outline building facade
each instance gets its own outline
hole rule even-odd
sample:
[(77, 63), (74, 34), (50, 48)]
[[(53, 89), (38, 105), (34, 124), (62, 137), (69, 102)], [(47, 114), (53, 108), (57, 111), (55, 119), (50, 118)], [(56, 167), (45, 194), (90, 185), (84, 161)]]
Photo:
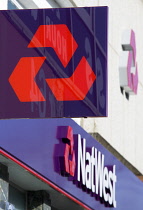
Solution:
[[(54, 0), (56, 1), (48, 0), (0, 0), (0, 10), (27, 9), (50, 8), (73, 7), (81, 7), (108, 6), (109, 10), (108, 21), (108, 113), (107, 117), (85, 118), (73, 118), (79, 125), (89, 133), (106, 148), (118, 159), (137, 176), (141, 178), (143, 173), (142, 154), (142, 149), (143, 143), (142, 138), (143, 110), (143, 73), (142, 69), (143, 61), (142, 57), (143, 41), (142, 35), (143, 33), (142, 25), (143, 13), (142, 14), (143, 6), (143, 0), (116, 0), (108, 2), (104, 0), (65, 0)], [(9, 189), (11, 198), (8, 202), (23, 206), (16, 209), (31, 209), (31, 207), (26, 207), (26, 199), (30, 199), (33, 195), (25, 196), (25, 191), (20, 186), (18, 189), (12, 184)], [(50, 199), (45, 198), (45, 192), (46, 186), (38, 180), (34, 178), (37, 185), (43, 184), (43, 188), (34, 196), (36, 197), (38, 193), (42, 194), (41, 201), (38, 202), (41, 209), (51, 208)], [(4, 175), (8, 173), (8, 169), (4, 163), (7, 162), (3, 156), (1, 168), (2, 172), (1, 181), (2, 185), (4, 185), (3, 189), (6, 189), (9, 178)], [(122, 83), (122, 72), (125, 68), (128, 72), (128, 76), (131, 80), (131, 85), (129, 83), (124, 85)], [(9, 160), (10, 169), (15, 168), (21, 173), (21, 169), (17, 169), (17, 166)], [(131, 59), (132, 66), (128, 69), (130, 52), (132, 52)], [(11, 196), (17, 194), (21, 202), (17, 204), (18, 201), (15, 201), (15, 197)], [(47, 207), (42, 207), (41, 203), (44, 198)], [(59, 209), (66, 209), (67, 207), (64, 208), (61, 201)], [(31, 175), (24, 174), (30, 180)], [(36, 188), (35, 185), (31, 190), (33, 193)], [(6, 208), (12, 209), (16, 207), (8, 205), (10, 206)], [(73, 208), (80, 209), (80, 205)], [(124, 61), (124, 57), (128, 57), (126, 61)], [(132, 90), (134, 91), (128, 90), (128, 85)], [(5, 194), (8, 197), (7, 189)], [(133, 35), (134, 42), (131, 41)], [(4, 176), (6, 180), (2, 181)], [(59, 196), (53, 193), (53, 196)], [(58, 207), (52, 206), (53, 209)], [(64, 200), (65, 203), (69, 201)], [(15, 176), (14, 172), (11, 173)]]

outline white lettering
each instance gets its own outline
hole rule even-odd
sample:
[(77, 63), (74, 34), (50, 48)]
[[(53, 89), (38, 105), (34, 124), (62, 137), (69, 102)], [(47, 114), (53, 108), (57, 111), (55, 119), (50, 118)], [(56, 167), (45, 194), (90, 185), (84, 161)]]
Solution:
[(92, 149), (91, 163), (92, 164), (91, 169), (92, 173), (91, 178), (92, 192), (94, 193), (95, 191), (95, 178), (94, 174), (95, 168), (95, 161), (94, 150), (95, 150), (93, 146)]
[(89, 152), (86, 152), (86, 161), (88, 164), (86, 166), (86, 187), (89, 189), (91, 189), (91, 157)]
[(83, 153), (82, 150), (81, 137), (78, 133), (78, 181), (81, 181), (81, 175), (80, 170), (82, 173), (82, 184), (85, 185), (85, 149), (86, 145), (85, 145), (86, 143), (86, 141), (87, 140), (83, 139)]
[(109, 180), (108, 182), (109, 176), (107, 167), (105, 167), (103, 173), (103, 191), (104, 199), (107, 203), (109, 195), (107, 192), (106, 192), (109, 186)]
[(117, 180), (117, 178), (115, 172), (116, 166), (114, 164), (113, 169), (113, 177), (112, 175), (113, 183), (113, 205), (116, 209), (116, 205), (115, 194), (115, 184)]
[(115, 171), (116, 167), (114, 164), (113, 169), (113, 171), (108, 168), (109, 167), (104, 166), (104, 162), (105, 158), (103, 154), (99, 151), (98, 152), (96, 148), (92, 147), (91, 152), (86, 152), (86, 139), (81, 140), (81, 136), (79, 134), (78, 137), (78, 164), (77, 177), (78, 181), (85, 185), (87, 189), (89, 189), (94, 193), (95, 193), (105, 200), (105, 202), (109, 202), (109, 204), (116, 208), (116, 201), (115, 197), (116, 193), (116, 183), (117, 179)]
[(113, 192), (112, 179), (113, 175), (112, 171), (109, 171), (109, 178), (108, 176), (109, 180), (108, 178), (109, 184), (109, 189), (110, 191), (108, 200), (110, 205), (112, 205), (113, 201)]
[[(102, 185), (103, 181), (101, 180), (103, 180), (102, 176), (103, 178), (103, 173), (104, 161), (104, 157), (103, 153), (102, 156), (100, 151), (98, 153), (97, 150), (95, 147), (95, 154), (96, 160), (95, 159), (96, 163), (95, 161), (95, 167), (96, 181), (96, 194), (98, 194), (99, 186), (100, 188), (100, 197), (102, 197)], [(97, 156), (97, 152), (98, 154), (98, 158)]]

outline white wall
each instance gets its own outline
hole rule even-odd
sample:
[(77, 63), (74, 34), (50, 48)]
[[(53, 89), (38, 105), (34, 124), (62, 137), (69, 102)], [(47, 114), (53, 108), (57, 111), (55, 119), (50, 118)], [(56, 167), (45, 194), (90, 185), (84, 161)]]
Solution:
[(0, 0), (0, 10), (6, 10), (7, 8), (7, 1), (9, 0)]
[[(108, 117), (106, 118), (87, 119), (77, 120), (84, 129), (89, 132), (98, 132), (102, 136), (120, 153), (131, 163), (140, 171), (143, 173), (143, 161), (142, 163), (143, 155), (143, 92), (143, 2), (140, 0), (93, 0), (76, 0), (77, 6), (91, 6), (89, 5), (96, 6), (109, 6), (109, 32), (108, 55), (108, 81), (109, 85), (108, 90)], [(121, 94), (119, 82), (119, 58), (121, 50), (121, 40), (122, 34), (125, 29), (132, 29), (135, 31), (136, 39), (137, 56), (138, 70), (139, 81), (138, 88), (138, 94), (135, 96), (130, 96), (128, 101), (125, 96)]]

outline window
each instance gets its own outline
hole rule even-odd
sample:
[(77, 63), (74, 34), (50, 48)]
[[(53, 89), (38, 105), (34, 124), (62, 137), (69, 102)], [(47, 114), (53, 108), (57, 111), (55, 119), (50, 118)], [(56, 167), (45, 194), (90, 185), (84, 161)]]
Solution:
[(22, 9), (24, 8), (16, 1), (18, 0), (8, 0), (8, 10)]
[(26, 193), (21, 190), (20, 190), (17, 188), (11, 185), (9, 185), (9, 202), (11, 205), (11, 209), (14, 210), (12, 209), (17, 210), (25, 210), (26, 208)]

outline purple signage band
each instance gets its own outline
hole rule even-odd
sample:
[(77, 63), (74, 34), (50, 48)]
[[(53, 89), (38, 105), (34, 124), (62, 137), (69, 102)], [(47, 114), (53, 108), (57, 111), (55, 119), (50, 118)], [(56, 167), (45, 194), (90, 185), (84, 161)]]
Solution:
[(62, 193), (82, 206), (86, 209), (96, 209), (100, 210), (107, 209), (107, 210), (112, 209), (124, 210), (128, 209), (132, 210), (137, 209), (142, 209), (143, 203), (142, 197), (143, 191), (143, 183), (105, 148), (97, 141), (87, 133), (71, 119), (18, 119), (16, 120), (8, 120), (0, 121), (0, 153), (12, 160), (49, 185)]
[(76, 117), (107, 116), (107, 37), (108, 7), (88, 7), (86, 8), (71, 8), (49, 9), (22, 10), (0, 11), (0, 74), (0, 119), (11, 118), (47, 118)]

